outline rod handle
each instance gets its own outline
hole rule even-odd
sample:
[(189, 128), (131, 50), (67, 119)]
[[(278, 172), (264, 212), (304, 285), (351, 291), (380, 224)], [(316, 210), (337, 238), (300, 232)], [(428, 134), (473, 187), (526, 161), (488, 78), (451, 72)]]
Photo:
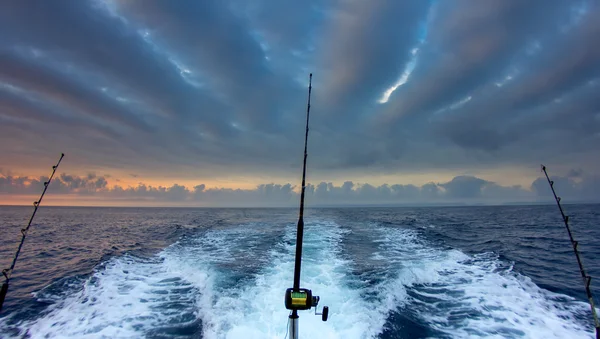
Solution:
[(0, 312), (2, 311), (2, 307), (5, 300), (5, 298), (7, 294), (9, 285), (8, 281), (5, 281), (2, 286), (1, 290), (0, 291)]

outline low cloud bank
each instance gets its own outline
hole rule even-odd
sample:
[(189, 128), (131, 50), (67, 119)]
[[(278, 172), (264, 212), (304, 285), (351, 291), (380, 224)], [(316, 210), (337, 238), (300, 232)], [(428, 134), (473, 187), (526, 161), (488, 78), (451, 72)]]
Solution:
[[(449, 203), (488, 204), (538, 202), (551, 201), (551, 192), (545, 178), (539, 178), (533, 181), (530, 187), (514, 186), (504, 186), (473, 176), (457, 176), (445, 183), (428, 183), (421, 186), (397, 184), (385, 184), (378, 186), (347, 181), (339, 186), (330, 183), (308, 184), (306, 188), (306, 197), (308, 205), (413, 204), (445, 204)], [(169, 187), (161, 186), (152, 186), (141, 183), (134, 187), (109, 186), (105, 177), (92, 174), (81, 176), (62, 174), (54, 178), (49, 188), (49, 192), (54, 195), (70, 194), (80, 197), (93, 197), (97, 199), (134, 202), (139, 201), (140, 205), (150, 202), (164, 202), (170, 205), (227, 206), (295, 206), (299, 199), (300, 186), (288, 184), (261, 184), (252, 189), (208, 188), (203, 183), (191, 188), (176, 184)], [(600, 202), (600, 176), (585, 176), (581, 171), (571, 171), (566, 177), (552, 177), (557, 191), (567, 202)], [(35, 195), (40, 193), (47, 177), (31, 178), (0, 174), (0, 195)]]

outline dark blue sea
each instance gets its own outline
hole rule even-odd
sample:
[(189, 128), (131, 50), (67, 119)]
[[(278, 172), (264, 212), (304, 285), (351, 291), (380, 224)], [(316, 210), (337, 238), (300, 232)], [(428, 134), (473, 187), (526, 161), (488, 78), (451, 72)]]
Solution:
[[(1, 338), (285, 338), (288, 312), (283, 303), (284, 290), (292, 285), (297, 209), (75, 208), (41, 207), (24, 246), (0, 320)], [(447, 338), (483, 337), (502, 338), (593, 338), (591, 314), (568, 237), (556, 206), (500, 206), (494, 207), (369, 208), (307, 209), (305, 241), (301, 283), (321, 297), (320, 307), (329, 305), (331, 315), (326, 323), (309, 311), (300, 312), (300, 337), (305, 338)], [(597, 293), (600, 287), (600, 205), (566, 205), (575, 237), (580, 242), (586, 268), (596, 279), (591, 286)], [(0, 268), (9, 267), (22, 228), (30, 216), (30, 207), (0, 207)]]

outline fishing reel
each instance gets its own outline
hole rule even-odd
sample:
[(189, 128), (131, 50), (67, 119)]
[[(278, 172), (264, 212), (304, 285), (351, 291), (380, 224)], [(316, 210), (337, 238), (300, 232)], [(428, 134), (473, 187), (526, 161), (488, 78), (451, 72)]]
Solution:
[(295, 310), (308, 310), (314, 307), (315, 309), (315, 315), (321, 315), (322, 321), (327, 321), (328, 317), (329, 309), (327, 305), (323, 307), (322, 313), (317, 313), (317, 307), (320, 300), (320, 296), (313, 296), (311, 290), (301, 288), (295, 291), (293, 288), (287, 288), (285, 295), (285, 303), (286, 309), (294, 311)]

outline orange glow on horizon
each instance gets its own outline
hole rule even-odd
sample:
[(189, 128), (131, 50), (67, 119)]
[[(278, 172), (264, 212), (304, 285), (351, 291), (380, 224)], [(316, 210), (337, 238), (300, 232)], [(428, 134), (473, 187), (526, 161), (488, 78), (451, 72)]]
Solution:
[[(190, 202), (186, 201), (180, 202), (159, 201), (141, 198), (137, 199), (121, 199), (78, 195), (74, 194), (68, 194), (52, 195), (48, 192), (42, 202), (41, 207), (46, 206), (77, 207), (206, 207), (203, 203), (198, 201)], [(37, 195), (0, 195), (0, 205), (17, 206), (33, 206), (33, 202), (40, 197)]]
[[(493, 170), (455, 171), (450, 170), (379, 174), (366, 173), (357, 175), (357, 172), (346, 172), (342, 171), (333, 177), (329, 174), (309, 171), (307, 178), (308, 184), (317, 185), (321, 182), (331, 183), (336, 187), (342, 186), (345, 181), (352, 181), (356, 186), (367, 183), (374, 186), (400, 184), (411, 184), (419, 187), (427, 183), (445, 183), (460, 175), (470, 175), (505, 186), (520, 185), (527, 190), (538, 176), (538, 172), (527, 168), (497, 168)], [(291, 175), (287, 178), (274, 176), (243, 177), (243, 176), (209, 180), (151, 176), (126, 174), (114, 175), (114, 172), (106, 172), (112, 175), (97, 175), (105, 178), (107, 183), (106, 190), (112, 190), (116, 185), (122, 189), (133, 188), (143, 185), (156, 188), (160, 187), (169, 188), (175, 184), (186, 187), (190, 192), (194, 192), (194, 187), (201, 184), (205, 185), (205, 190), (214, 189), (228, 189), (255, 190), (259, 184), (291, 184), (296, 193), (300, 193), (300, 176)], [(155, 200), (147, 197), (118, 197), (102, 192), (94, 194), (75, 193), (69, 194), (58, 194), (50, 188), (47, 193), (42, 205), (64, 206), (114, 206), (133, 207), (137, 206), (160, 207), (180, 206), (196, 207), (211, 206), (213, 202), (192, 200), (176, 201)], [(0, 205), (23, 205), (30, 206), (39, 196), (43, 187), (39, 187), (39, 192), (34, 195), (20, 195), (0, 193)], [(74, 173), (60, 171), (55, 178), (59, 178), (62, 173), (83, 177), (87, 177), (87, 173)], [(11, 172), (12, 177), (26, 177), (17, 173)], [(34, 179), (31, 175), (27, 178)]]

